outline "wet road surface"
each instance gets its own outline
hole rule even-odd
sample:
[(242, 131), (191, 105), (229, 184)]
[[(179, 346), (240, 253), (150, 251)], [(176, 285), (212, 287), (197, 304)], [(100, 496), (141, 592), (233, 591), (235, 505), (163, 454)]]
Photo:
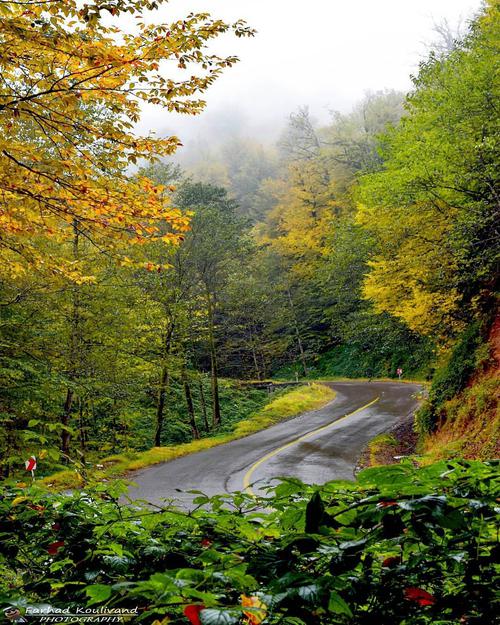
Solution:
[(420, 385), (388, 382), (324, 382), (337, 392), (336, 398), (320, 409), (308, 412), (236, 441), (139, 471), (129, 477), (136, 484), (130, 487), (129, 494), (132, 499), (141, 499), (158, 504), (172, 499), (182, 507), (188, 506), (193, 496), (186, 493), (179, 493), (176, 489), (188, 490), (195, 489), (210, 495), (247, 489), (258, 492), (260, 487), (277, 476), (293, 476), (309, 483), (322, 483), (334, 479), (353, 479), (353, 472), (360, 454), (368, 441), (389, 428), (418, 406), (415, 396), (420, 389)]

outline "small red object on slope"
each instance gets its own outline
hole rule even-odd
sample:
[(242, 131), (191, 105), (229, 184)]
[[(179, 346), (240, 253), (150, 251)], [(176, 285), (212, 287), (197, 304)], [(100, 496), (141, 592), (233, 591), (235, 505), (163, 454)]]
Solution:
[(397, 501), (391, 500), (386, 500), (384, 501), (380, 501), (377, 505), (378, 508), (383, 508), (397, 506), (399, 505)]
[(61, 548), (65, 545), (64, 541), (57, 541), (52, 543), (48, 546), (47, 551), (50, 555), (56, 555), (60, 548)]
[(205, 609), (205, 606), (202, 604), (193, 604), (185, 607), (184, 611), (184, 615), (188, 618), (192, 625), (202, 625), (199, 615), (201, 611)]
[(426, 591), (420, 588), (410, 587), (405, 589), (404, 594), (406, 599), (417, 603), (422, 606), (432, 605), (436, 602), (436, 598), (432, 595)]
[(27, 471), (32, 471), (36, 470), (37, 466), (37, 461), (35, 456), (31, 456), (30, 459), (25, 461), (25, 466)]

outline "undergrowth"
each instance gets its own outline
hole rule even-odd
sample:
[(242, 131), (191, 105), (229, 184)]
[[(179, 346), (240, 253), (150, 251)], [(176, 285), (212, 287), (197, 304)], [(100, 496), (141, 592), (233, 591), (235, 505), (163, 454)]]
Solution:
[(453, 461), (415, 469), (410, 462), (392, 466), (371, 468), (359, 473), (356, 482), (335, 481), (321, 486), (306, 485), (295, 479), (283, 480), (262, 499), (239, 493), (209, 498), (199, 493), (194, 500), (195, 510), (188, 513), (170, 507), (150, 509), (118, 503), (128, 487), (118, 482), (76, 491), (70, 495), (43, 492), (38, 486), (27, 488), (0, 486), (0, 607), (15, 606), (28, 615), (34, 604), (52, 610), (133, 610), (132, 623), (156, 625), (181, 624), (214, 625), (484, 625), (495, 622), (499, 604), (495, 602), (495, 579), (498, 556), (498, 463)]
[[(425, 380), (430, 378), (430, 363), (432, 355), (430, 347), (426, 343), (413, 353), (404, 345), (385, 354), (381, 354), (374, 346), (366, 347), (359, 343), (350, 343), (334, 347), (308, 362), (308, 372), (307, 379), (326, 379), (338, 377), (370, 379), (377, 378), (388, 378), (397, 379), (397, 368), (403, 368), (404, 377), (416, 380)], [(299, 363), (276, 370), (276, 377), (281, 377), (285, 379), (294, 379), (296, 373), (304, 377)]]
[(500, 456), (500, 416), (498, 406), (498, 401), (500, 393), (500, 379), (495, 376), (486, 376), (477, 380), (468, 388), (442, 405), (441, 416), (441, 424), (435, 432), (425, 438), (423, 445), (424, 457), (426, 462), (432, 462), (444, 458), (462, 457), (486, 460)]
[(370, 466), (376, 466), (382, 463), (379, 456), (388, 449), (395, 448), (397, 445), (397, 441), (392, 433), (383, 433), (372, 439), (368, 445)]

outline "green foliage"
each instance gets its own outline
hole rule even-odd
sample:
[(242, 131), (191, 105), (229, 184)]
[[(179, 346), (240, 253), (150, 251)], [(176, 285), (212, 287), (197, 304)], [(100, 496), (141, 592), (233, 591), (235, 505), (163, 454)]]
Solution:
[(320, 356), (311, 374), (319, 377), (324, 376), (365, 377), (369, 378), (382, 377), (397, 377), (396, 371), (398, 367), (402, 368), (406, 377), (421, 377), (425, 370), (424, 365), (429, 357), (429, 350), (421, 347), (417, 342), (415, 351), (411, 351), (411, 345), (400, 343), (393, 343), (384, 354), (384, 347), (385, 341), (381, 341), (375, 344), (355, 343), (339, 346)]
[(371, 270), (365, 280), (364, 295), (373, 301), (377, 311), (385, 311), (403, 320), (413, 329), (424, 334), (453, 333), (489, 305), (498, 268), (498, 234), (494, 228), (498, 217), (498, 172), (499, 142), (497, 101), (499, 94), (497, 67), (500, 17), (498, 2), (488, 2), (466, 38), (447, 55), (432, 55), (423, 62), (406, 105), (407, 112), (396, 129), (387, 135), (384, 148), (384, 165), (383, 170), (363, 177), (358, 195), (360, 201), (359, 220), (372, 234), (378, 243), (370, 262)]
[[(363, 343), (354, 342), (347, 344), (342, 344), (332, 348), (308, 362), (308, 371), (310, 379), (325, 379), (338, 377), (355, 378), (397, 378), (397, 368), (402, 367), (405, 378), (416, 379), (423, 379), (429, 375), (429, 362), (432, 356), (432, 345), (423, 341), (407, 342), (397, 341), (397, 333), (394, 338), (388, 333), (378, 333), (373, 325), (372, 332), (367, 331), (363, 338)], [(298, 369), (298, 365), (281, 368), (276, 372), (277, 376), (293, 379), (295, 373)]]
[(480, 324), (477, 322), (472, 324), (460, 336), (451, 352), (449, 361), (446, 366), (439, 370), (435, 375), (429, 397), (430, 400), (433, 405), (439, 405), (452, 397), (462, 390), (473, 372), (476, 364), (476, 351), (481, 341)]
[(457, 395), (463, 390), (477, 366), (478, 356), (477, 352), (484, 347), (482, 332), (482, 325), (479, 321), (471, 324), (458, 338), (448, 357), (447, 362), (435, 372), (429, 394), (429, 399), (419, 411), (416, 420), (418, 430), (423, 434), (432, 432), (436, 429), (444, 403)]
[(460, 622), (484, 624), (495, 614), (494, 583), (498, 550), (496, 500), (499, 494), (498, 463), (443, 462), (420, 469), (408, 464), (368, 469), (359, 474), (357, 482), (332, 482), (318, 488), (293, 479), (282, 481), (263, 499), (239, 493), (210, 498), (195, 493), (195, 510), (188, 514), (168, 507), (152, 510), (118, 503), (126, 488), (122, 484), (102, 485), (69, 495), (48, 494), (36, 487), (22, 489), (3, 486), (0, 501), (0, 539), (1, 601), (3, 605), (48, 604), (54, 608), (100, 607), (105, 608), (138, 608), (137, 623), (166, 618), (180, 622), (186, 606), (203, 604), (202, 623), (241, 623), (246, 605), (260, 605), (267, 624), (362, 625), (400, 623), (415, 625), (453, 625)]

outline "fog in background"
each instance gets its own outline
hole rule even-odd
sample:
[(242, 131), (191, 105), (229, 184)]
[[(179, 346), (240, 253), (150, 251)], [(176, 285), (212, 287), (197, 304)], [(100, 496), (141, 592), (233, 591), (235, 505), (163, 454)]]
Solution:
[(153, 131), (160, 136), (176, 134), (187, 148), (184, 153), (196, 151), (197, 146), (217, 145), (237, 136), (243, 136), (267, 143), (275, 140), (285, 125), (289, 114), (300, 106), (309, 105), (313, 117), (320, 121), (326, 121), (330, 110), (347, 111), (369, 91), (388, 89), (407, 91), (411, 88), (410, 74), (416, 73), (419, 61), (427, 54), (426, 45), (437, 38), (432, 26), (446, 20), (453, 29), (466, 23), (481, 6), (481, 0), (377, 0), (310, 0), (306, 2), (295, 0), (173, 0), (150, 16), (156, 22), (169, 22), (183, 17), (189, 12), (208, 11), (215, 17), (230, 21), (242, 18), (258, 31), (254, 38), (240, 39), (227, 35), (211, 43), (211, 51), (218, 54), (236, 54), (241, 59), (239, 63), (226, 71), (204, 96), (208, 104), (206, 111), (197, 117), (170, 114), (157, 107), (147, 106), (137, 130), (143, 133)]

